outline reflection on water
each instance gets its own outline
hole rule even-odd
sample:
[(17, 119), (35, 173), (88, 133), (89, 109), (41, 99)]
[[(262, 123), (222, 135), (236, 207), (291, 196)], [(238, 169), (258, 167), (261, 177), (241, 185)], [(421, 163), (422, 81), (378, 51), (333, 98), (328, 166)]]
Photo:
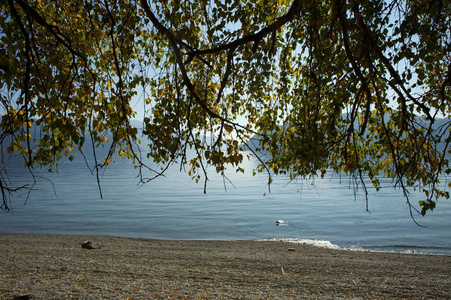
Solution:
[[(401, 191), (391, 188), (389, 180), (382, 184), (386, 186), (380, 193), (370, 188), (369, 213), (365, 211), (363, 192), (354, 189), (348, 177), (331, 176), (323, 180), (307, 180), (288, 183), (288, 178), (276, 177), (269, 193), (266, 184), (268, 179), (264, 173), (253, 177), (251, 170), (255, 162), (249, 161), (247, 174), (236, 174), (231, 170), (228, 175), (234, 186), (210, 170), (207, 194), (203, 194), (203, 184), (197, 184), (175, 166), (169, 170), (166, 177), (162, 177), (143, 186), (137, 185), (136, 171), (128, 162), (118, 162), (107, 169), (102, 176), (102, 187), (104, 199), (100, 199), (96, 180), (83, 163), (63, 163), (58, 174), (51, 174), (43, 170), (35, 173), (48, 179), (38, 178), (38, 182), (26, 205), (22, 206), (26, 195), (13, 200), (13, 213), (0, 213), (0, 232), (22, 233), (26, 232), (41, 233), (87, 234), (174, 239), (285, 239), (301, 241), (320, 241), (346, 248), (391, 251), (422, 252), (451, 254), (451, 201), (441, 200), (437, 205), (437, 209), (423, 218), (419, 215), (417, 220), (427, 228), (417, 227), (411, 219)], [(26, 170), (17, 167), (9, 173), (11, 179), (27, 182)], [(412, 194), (412, 203), (418, 203), (422, 195)], [(277, 226), (277, 220), (284, 220), (286, 226)]]

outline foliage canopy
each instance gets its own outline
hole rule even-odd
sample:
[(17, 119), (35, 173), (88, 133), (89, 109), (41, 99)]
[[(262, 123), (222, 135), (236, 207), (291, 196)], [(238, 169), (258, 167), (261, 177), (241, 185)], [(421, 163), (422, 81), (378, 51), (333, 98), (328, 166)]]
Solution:
[[(437, 198), (450, 196), (440, 176), (450, 173), (447, 155), (450, 141), (451, 29), (451, 1), (385, 0), (249, 0), (243, 1), (221, 0), (128, 0), (124, 1), (106, 0), (7, 0), (0, 3), (0, 96), (3, 112), (0, 141), (8, 153), (19, 152), (30, 171), (35, 166), (46, 166), (56, 171), (60, 160), (89, 143), (94, 149), (106, 143), (110, 149), (106, 158), (94, 155), (96, 171), (108, 164), (114, 154), (132, 159), (144, 182), (160, 176), (173, 161), (184, 165), (194, 180), (207, 179), (207, 165), (222, 174), (227, 167), (243, 172), (241, 164), (249, 151), (262, 162), (257, 171), (266, 171), (270, 174), (287, 174), (291, 177), (323, 176), (328, 172), (347, 172), (361, 179), (366, 174), (377, 189), (381, 175), (393, 178), (393, 184), (403, 189), (411, 211), (415, 209), (409, 200), (409, 188), (423, 189), (426, 197), (420, 203), (422, 215), (434, 208)], [(150, 143), (139, 147), (140, 132), (129, 123), (136, 113), (132, 101), (139, 98), (144, 101), (143, 134)], [(0, 180), (4, 210), (9, 208), (9, 195), (19, 188), (8, 182), (2, 168)], [(157, 163), (157, 169), (145, 164), (148, 158)], [(262, 156), (263, 151), (269, 153), (269, 159)]]

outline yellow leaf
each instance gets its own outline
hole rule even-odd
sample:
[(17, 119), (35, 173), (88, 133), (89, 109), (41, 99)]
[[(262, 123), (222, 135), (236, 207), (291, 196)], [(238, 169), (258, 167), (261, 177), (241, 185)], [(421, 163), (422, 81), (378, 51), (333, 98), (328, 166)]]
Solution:
[(228, 134), (229, 132), (229, 134), (233, 131), (233, 127), (229, 125), (224, 125), (224, 127)]

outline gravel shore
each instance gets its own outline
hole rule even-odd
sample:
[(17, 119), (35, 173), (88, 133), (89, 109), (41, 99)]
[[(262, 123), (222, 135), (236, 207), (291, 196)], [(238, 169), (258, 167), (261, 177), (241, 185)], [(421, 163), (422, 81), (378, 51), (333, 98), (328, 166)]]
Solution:
[[(137, 239), (95, 236), (43, 235), (21, 234), (0, 234), (0, 299), (7, 299), (47, 299), (319, 299), (342, 298), (365, 299), (371, 298), (422, 299), (449, 299), (451, 295), (451, 256), (345, 251), (319, 248), (314, 246), (281, 242), (241, 241), (190, 241)], [(101, 249), (83, 249), (81, 244), (89, 239), (95, 244), (101, 244)]]

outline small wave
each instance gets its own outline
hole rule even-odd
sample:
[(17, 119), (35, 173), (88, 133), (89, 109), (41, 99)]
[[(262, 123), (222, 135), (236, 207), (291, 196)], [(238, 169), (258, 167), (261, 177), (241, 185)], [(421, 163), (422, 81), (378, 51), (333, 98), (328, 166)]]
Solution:
[(414, 245), (395, 244), (391, 245), (377, 246), (374, 247), (389, 248), (404, 248), (419, 249), (438, 250), (447, 250), (447, 251), (451, 250), (451, 247), (441, 246), (432, 246)]
[(263, 241), (277, 241), (291, 243), (310, 245), (317, 247), (325, 248), (330, 249), (342, 249), (337, 245), (336, 245), (329, 241), (321, 240), (304, 239), (292, 238), (273, 238), (275, 239), (270, 239), (260, 240)]
[(282, 242), (302, 244), (329, 249), (340, 250), (363, 252), (371, 252), (394, 253), (416, 254), (439, 255), (450, 255), (451, 251), (450, 247), (419, 246), (405, 245), (395, 245), (373, 246), (344, 246), (342, 247), (332, 243), (331, 241), (323, 240), (304, 239), (296, 238), (275, 238), (271, 239), (264, 239), (260, 241), (277, 241)]
[[(408, 254), (417, 254), (440, 255), (451, 255), (451, 247), (435, 246), (409, 245), (397, 244), (399, 245), (391, 245), (369, 246), (362, 246), (355, 250), (359, 251), (382, 252), (407, 253)], [(354, 249), (349, 249), (352, 250)]]

